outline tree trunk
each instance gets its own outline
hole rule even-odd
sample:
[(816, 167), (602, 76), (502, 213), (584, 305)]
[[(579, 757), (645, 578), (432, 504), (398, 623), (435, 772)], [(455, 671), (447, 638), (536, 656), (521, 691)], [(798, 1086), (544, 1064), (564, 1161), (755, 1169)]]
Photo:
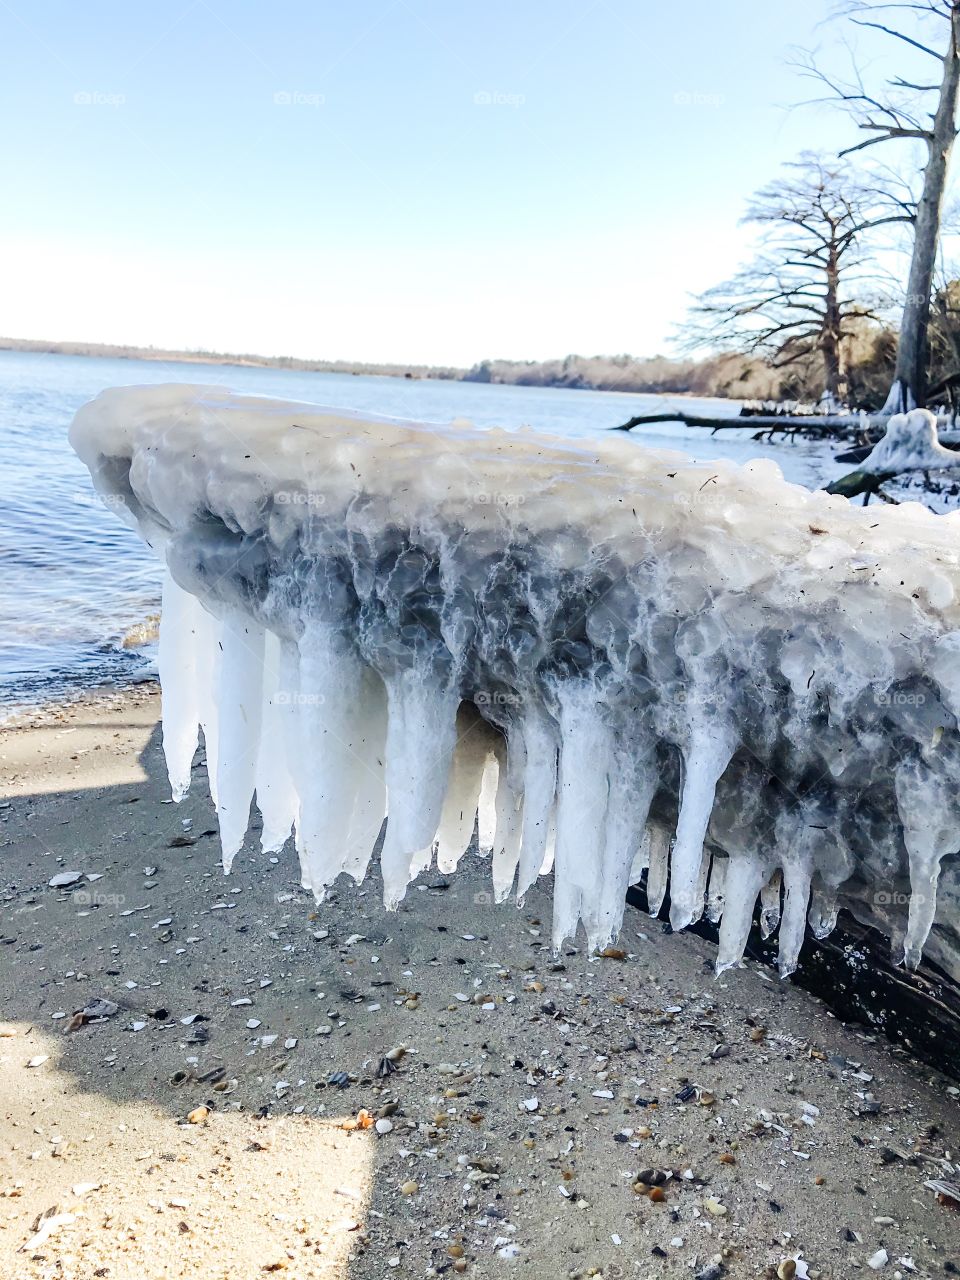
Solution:
[(841, 364), (841, 322), (839, 300), (839, 265), (835, 240), (830, 244), (825, 278), (826, 288), (824, 303), (824, 321), (819, 343), (824, 373), (824, 391), (832, 404), (839, 405), (845, 401), (846, 393)]
[(917, 208), (915, 236), (893, 381), (884, 409), (886, 413), (905, 412), (925, 402), (926, 350), (931, 290), (937, 250), (945, 185), (950, 156), (956, 134), (956, 118), (960, 69), (960, 3), (952, 5), (950, 41), (943, 62), (943, 74), (938, 104), (928, 145), (928, 158), (924, 173), (922, 192)]

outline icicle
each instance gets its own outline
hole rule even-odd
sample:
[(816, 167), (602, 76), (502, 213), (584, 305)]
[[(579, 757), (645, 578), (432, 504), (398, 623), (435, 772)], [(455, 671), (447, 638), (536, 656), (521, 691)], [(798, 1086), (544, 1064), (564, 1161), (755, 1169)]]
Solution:
[(616, 939), (622, 922), (634, 851), (641, 840), (658, 779), (654, 764), (653, 741), (639, 736), (617, 751), (610, 779), (608, 802), (605, 820), (602, 860), (599, 869), (599, 886), (595, 885), (588, 899), (588, 907), (585, 917), (589, 944), (592, 949), (601, 949)]
[(955, 792), (922, 760), (904, 761), (895, 772), (895, 788), (909, 862), (911, 891), (908, 920), (904, 945), (904, 963), (910, 969), (916, 969), (936, 914), (937, 890), (942, 858), (960, 848), (960, 813)]
[(387, 728), (387, 694), (382, 680), (375, 672), (363, 667), (360, 682), (360, 690), (349, 743), (354, 759), (353, 783), (355, 792), (343, 868), (358, 884), (363, 880), (386, 815), (387, 801), (385, 765)]
[(823, 880), (820, 876), (815, 876), (811, 884), (810, 903), (808, 914), (808, 922), (815, 937), (820, 940), (830, 935), (836, 926), (839, 911), (837, 887)]
[(523, 729), (526, 757), (523, 785), (523, 820), (520, 857), (517, 878), (517, 900), (520, 905), (545, 865), (552, 813), (555, 805), (557, 782), (557, 753), (556, 730), (546, 715), (533, 705), (524, 709)]
[(708, 921), (715, 924), (721, 920), (724, 908), (727, 873), (729, 865), (729, 857), (716, 855), (712, 859), (708, 890), (706, 896), (705, 916)]
[(575, 935), (580, 917), (595, 891), (597, 870), (601, 864), (609, 788), (609, 773), (613, 764), (614, 746), (613, 735), (600, 716), (595, 692), (588, 686), (566, 686), (558, 689), (561, 734), (554, 897), (553, 944), (558, 951), (564, 940)]
[(299, 642), (299, 680), (295, 700), (299, 726), (297, 758), (293, 768), (300, 804), (297, 838), (304, 887), (311, 889), (318, 899), (341, 871), (366, 865), (383, 820), (382, 774), (377, 755), (382, 759), (382, 740), (378, 736), (378, 726), (383, 722), (376, 703), (376, 683), (371, 684), (359, 657), (335, 628), (318, 622), (307, 625)]
[(352, 749), (356, 756), (356, 794), (349, 831), (347, 855), (342, 868), (359, 884), (364, 878), (387, 811), (387, 690), (377, 673), (365, 668), (361, 678), (360, 700), (351, 739)]
[(705, 910), (706, 904), (706, 895), (712, 860), (712, 855), (706, 845), (704, 845), (701, 859), (694, 900), (697, 905), (697, 919), (701, 918)]
[(550, 875), (555, 864), (556, 852), (556, 802), (551, 808), (548, 823), (548, 829), (543, 863), (540, 868), (539, 876)]
[(456, 724), (457, 739), (452, 762), (449, 782), (440, 820), (437, 839), (437, 868), (444, 874), (452, 874), (469, 847), (475, 828), (481, 788), (487, 759), (492, 757), (492, 733), (473, 706), (465, 703), (459, 708)]
[(385, 905), (396, 909), (410, 880), (414, 863), (431, 847), (439, 824), (456, 738), (456, 717), (459, 700), (456, 690), (442, 687), (436, 674), (408, 667), (387, 678), (388, 718), (386, 745), (386, 774), (389, 809), (389, 819), (381, 859)]
[[(807, 803), (786, 805), (775, 817), (775, 843), (782, 870), (776, 870), (761, 896), (761, 903), (774, 882), (777, 887), (775, 903), (771, 902), (776, 914), (776, 921), (770, 918), (771, 932), (779, 920), (778, 951), (778, 968), (782, 979), (795, 971), (804, 939), (816, 850), (823, 847), (829, 837), (821, 828), (815, 808)], [(783, 888), (782, 917), (780, 910), (780, 890), (781, 880)]]
[(199, 722), (203, 732), (208, 784), (214, 807), (218, 807), (218, 754), (220, 713), (218, 703), (222, 654), (221, 635), (223, 629), (220, 620), (202, 607), (194, 616), (194, 629), (196, 649), (195, 657)]
[(658, 823), (649, 823), (644, 838), (648, 845), (648, 875), (646, 888), (649, 914), (654, 918), (659, 915), (666, 894), (668, 877), (671, 836), (669, 829)]
[(761, 906), (760, 929), (762, 938), (767, 939), (772, 935), (777, 928), (781, 917), (781, 891), (783, 878), (780, 869), (776, 869), (767, 883), (761, 888), (760, 897)]
[(162, 691), (162, 725), (163, 747), (173, 800), (179, 803), (190, 788), (192, 762), (198, 745), (200, 698), (197, 681), (197, 651), (196, 618), (204, 610), (197, 598), (179, 587), (167, 568), (164, 576), (159, 637), (158, 665)]
[(422, 873), (429, 869), (433, 860), (434, 846), (432, 842), (414, 853), (411, 858), (407, 883), (413, 881)]
[(263, 691), (264, 702), (260, 744), (255, 773), (256, 803), (262, 817), (261, 849), (266, 853), (278, 852), (289, 837), (298, 813), (299, 801), (288, 761), (288, 751), (293, 748), (296, 731), (296, 711), (291, 692), (290, 675), (296, 673), (297, 652), (294, 645), (282, 646), (278, 637), (269, 631), (265, 636)]
[(496, 804), (496, 826), (492, 864), (492, 876), (495, 902), (502, 902), (509, 896), (518, 866), (523, 825), (523, 780), (527, 757), (522, 732), (518, 724), (514, 726), (506, 745), (506, 767), (501, 769)]
[(724, 911), (720, 926), (719, 945), (715, 971), (719, 974), (739, 963), (743, 956), (753, 919), (754, 908), (767, 872), (763, 862), (758, 856), (735, 855), (730, 858), (726, 878)]
[(646, 832), (643, 833), (639, 847), (634, 855), (629, 874), (629, 882), (630, 886), (639, 884), (642, 878), (642, 873), (649, 867), (649, 855)]
[(704, 841), (714, 801), (716, 785), (736, 750), (736, 738), (730, 726), (721, 721), (697, 719), (691, 727), (689, 748), (684, 754), (685, 777), (676, 838), (671, 860), (671, 925), (676, 930), (682, 929), (701, 917), (704, 900), (698, 896)]
[(497, 821), (496, 800), (499, 788), (499, 779), (504, 751), (502, 740), (498, 736), (498, 740), (487, 756), (483, 769), (477, 815), (478, 835), (478, 851), (483, 857), (492, 854), (495, 838)]
[(795, 971), (804, 938), (806, 919), (811, 888), (812, 862), (801, 850), (796, 855), (785, 857), (783, 864), (783, 878), (784, 888), (783, 911), (779, 926), (778, 945), (778, 967), (781, 977), (785, 978)]
[(241, 846), (248, 826), (251, 801), (254, 793), (262, 718), (264, 629), (235, 609), (224, 615), (221, 637), (222, 654), (217, 699), (219, 714), (217, 761), (217, 805), (224, 872), (229, 873), (234, 858)]

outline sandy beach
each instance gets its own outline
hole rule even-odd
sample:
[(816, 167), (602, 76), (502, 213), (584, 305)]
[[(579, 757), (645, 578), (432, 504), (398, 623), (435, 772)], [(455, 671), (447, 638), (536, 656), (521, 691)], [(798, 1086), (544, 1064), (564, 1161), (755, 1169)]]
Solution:
[(484, 861), (470, 857), (456, 878), (426, 872), (394, 915), (384, 912), (376, 875), (361, 887), (345, 882), (319, 907), (300, 886), (293, 850), (270, 859), (249, 839), (229, 878), (222, 877), (202, 755), (186, 802), (169, 803), (159, 739), (159, 694), (150, 684), (0, 728), (2, 907), (0, 926), (0, 1274), (12, 1280), (46, 1277), (356, 1277), (452, 1275), (554, 1277), (815, 1276), (960, 1274), (960, 1215), (923, 1183), (955, 1176), (960, 1153), (957, 1088), (867, 1033), (841, 1025), (811, 997), (751, 963), (716, 980), (709, 945), (628, 909), (619, 954), (594, 959), (571, 945), (556, 959), (549, 947), (549, 882), (518, 907), (492, 904)]

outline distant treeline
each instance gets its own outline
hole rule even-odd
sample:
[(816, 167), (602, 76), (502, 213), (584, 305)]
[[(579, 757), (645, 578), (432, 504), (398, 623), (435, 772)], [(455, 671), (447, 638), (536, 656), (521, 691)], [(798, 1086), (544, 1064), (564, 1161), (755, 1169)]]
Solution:
[(759, 399), (773, 398), (779, 395), (783, 377), (761, 360), (738, 354), (723, 354), (700, 360), (686, 359), (677, 360), (662, 356), (636, 357), (624, 354), (616, 356), (569, 356), (559, 359), (538, 362), (532, 361), (484, 360), (462, 375), (466, 381), (642, 393), (683, 393), (707, 396)]
[(466, 376), (463, 369), (435, 366), (375, 363), (339, 360), (333, 361), (312, 360), (285, 356), (265, 356), (254, 354), (223, 353), (203, 350), (180, 351), (160, 348), (72, 341), (57, 341), (0, 337), (0, 350), (22, 351), (103, 358), (148, 360), (176, 363), (197, 363), (279, 368), (307, 371), (458, 380)]
[(293, 357), (194, 351), (178, 351), (159, 348), (66, 341), (0, 338), (0, 350), (23, 351), (118, 359), (140, 359), (174, 363), (209, 363), (350, 374), (432, 379), (631, 392), (680, 393), (749, 399), (774, 397), (779, 393), (782, 377), (759, 359), (728, 354), (700, 360), (686, 359), (676, 360), (661, 356), (642, 358), (627, 355), (586, 357), (574, 355), (546, 361), (485, 360), (468, 369), (443, 366), (388, 364), (341, 360), (315, 360)]

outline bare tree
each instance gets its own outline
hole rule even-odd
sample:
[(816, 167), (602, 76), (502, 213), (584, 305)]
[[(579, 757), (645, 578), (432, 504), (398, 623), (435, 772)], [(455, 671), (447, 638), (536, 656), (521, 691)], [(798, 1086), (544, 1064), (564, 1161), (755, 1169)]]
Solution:
[(845, 344), (869, 321), (881, 318), (864, 298), (877, 291), (876, 267), (868, 267), (863, 250), (864, 235), (884, 223), (909, 220), (910, 212), (898, 198), (886, 191), (863, 184), (842, 161), (827, 162), (808, 154), (787, 166), (788, 177), (769, 184), (754, 195), (743, 221), (761, 227), (759, 254), (730, 280), (712, 288), (698, 298), (683, 342), (690, 349), (711, 347), (759, 354), (779, 369), (816, 359), (820, 366), (822, 391), (834, 404), (846, 399)]
[[(925, 145), (926, 154), (920, 195), (916, 208), (911, 262), (902, 316), (894, 378), (884, 409), (887, 413), (901, 412), (924, 404), (930, 302), (941, 223), (945, 185), (955, 136), (960, 74), (960, 0), (852, 0), (843, 11), (854, 25), (876, 30), (938, 63), (938, 74), (929, 84), (896, 76), (875, 94), (868, 91), (856, 66), (852, 81), (844, 82), (829, 76), (808, 54), (803, 67), (831, 90), (831, 96), (843, 104), (867, 137), (840, 153), (845, 155), (891, 141), (919, 141)], [(890, 24), (911, 25), (908, 32)]]

